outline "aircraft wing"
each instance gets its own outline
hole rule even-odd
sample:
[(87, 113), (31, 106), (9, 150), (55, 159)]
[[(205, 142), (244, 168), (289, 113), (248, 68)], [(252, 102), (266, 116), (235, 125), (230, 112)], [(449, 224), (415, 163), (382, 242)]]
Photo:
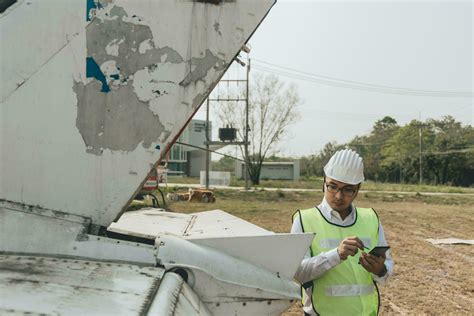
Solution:
[(165, 269), (151, 266), (144, 266), (122, 263), (87, 260), (68, 259), (61, 257), (50, 257), (15, 255), (0, 255), (0, 294), (1, 300), (0, 314), (5, 315), (31, 314), (38, 315), (154, 315), (211, 315), (206, 306), (180, 276), (171, 272), (165, 274)]

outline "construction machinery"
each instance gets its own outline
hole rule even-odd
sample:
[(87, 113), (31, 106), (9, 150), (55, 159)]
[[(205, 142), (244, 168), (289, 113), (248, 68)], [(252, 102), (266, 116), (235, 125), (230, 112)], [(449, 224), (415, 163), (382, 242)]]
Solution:
[(178, 315), (271, 315), (280, 313), (299, 297), (299, 286), (291, 279), (312, 239), (312, 235), (275, 234), (219, 210), (193, 214), (176, 214), (152, 208), (123, 214), (149, 176), (150, 170), (156, 168), (192, 117), (274, 4), (275, 0), (19, 0), (0, 2), (0, 74), (0, 314), (25, 314)]

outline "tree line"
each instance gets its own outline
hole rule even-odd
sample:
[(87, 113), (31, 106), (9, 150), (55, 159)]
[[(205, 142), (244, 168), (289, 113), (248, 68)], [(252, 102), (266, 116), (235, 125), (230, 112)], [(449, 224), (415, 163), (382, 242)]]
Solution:
[(413, 183), (439, 184), (461, 186), (474, 186), (474, 129), (471, 125), (464, 126), (449, 115), (439, 119), (429, 119), (424, 122), (414, 120), (401, 127), (394, 118), (387, 116), (375, 122), (370, 133), (362, 136), (356, 136), (346, 144), (339, 144), (335, 142), (328, 142), (318, 154), (302, 157), (300, 163), (302, 176), (323, 176), (322, 169), (334, 152), (343, 148), (350, 148), (360, 153), (364, 160), (366, 179), (380, 182)]
[[(414, 120), (403, 126), (399, 125), (395, 119), (388, 115), (374, 123), (371, 131), (368, 135), (356, 136), (346, 144), (328, 142), (320, 153), (300, 158), (300, 176), (323, 176), (323, 167), (336, 151), (343, 148), (351, 148), (360, 153), (364, 160), (366, 178), (378, 182), (440, 184), (462, 186), (474, 186), (474, 128), (470, 125), (464, 126), (449, 115), (439, 119), (429, 119), (425, 121)], [(262, 162), (272, 160), (286, 160), (275, 156), (278, 151), (278, 145), (290, 126), (299, 118), (298, 107), (302, 102), (295, 85), (286, 85), (273, 75), (265, 76), (258, 75), (253, 78), (249, 96), (249, 150), (247, 160), (249, 167), (249, 177), (253, 184), (259, 184)], [(236, 102), (227, 102), (219, 103), (218, 117), (222, 124), (237, 128), (238, 138), (243, 141), (246, 128), (245, 115), (245, 108)], [(231, 157), (213, 164), (213, 170), (224, 170), (233, 171)], [(240, 96), (243, 92), (229, 89), (227, 98), (235, 93)], [(241, 156), (245, 159), (244, 147), (240, 146)]]

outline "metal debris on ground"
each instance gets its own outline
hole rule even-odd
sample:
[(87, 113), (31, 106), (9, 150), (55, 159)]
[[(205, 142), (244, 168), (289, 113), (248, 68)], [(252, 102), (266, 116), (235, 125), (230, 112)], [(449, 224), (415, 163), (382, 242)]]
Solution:
[(168, 193), (167, 195), (167, 199), (171, 201), (185, 201), (189, 200), (189, 196), (190, 196), (189, 192), (178, 192), (174, 193)]
[(214, 203), (216, 200), (213, 191), (205, 189), (192, 189), (191, 191), (190, 189), (190, 193), (189, 202), (193, 202)]
[(189, 189), (189, 191), (187, 192), (183, 192), (169, 193), (167, 194), (167, 198), (172, 201), (182, 201), (195, 202), (210, 203), (214, 203), (216, 200), (213, 191), (206, 189)]
[(457, 244), (474, 245), (474, 240), (468, 240), (453, 238), (438, 239), (434, 239), (428, 238), (430, 239), (425, 239), (432, 244), (436, 245), (443, 244)]

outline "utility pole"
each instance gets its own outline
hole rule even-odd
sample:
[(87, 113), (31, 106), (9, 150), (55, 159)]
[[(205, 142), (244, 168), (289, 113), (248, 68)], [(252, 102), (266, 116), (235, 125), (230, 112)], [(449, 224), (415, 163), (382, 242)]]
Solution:
[(209, 120), (209, 103), (210, 101), (208, 96), (206, 106), (206, 164), (205, 179), (206, 189), (209, 189), (209, 185), (210, 157), (210, 148), (209, 150), (210, 145)]
[(248, 171), (249, 166), (248, 161), (249, 161), (248, 148), (248, 144), (249, 122), (249, 81), (250, 65), (250, 61), (251, 63), (250, 57), (248, 57), (248, 61), (246, 69), (246, 116), (245, 121), (246, 119), (245, 130), (245, 140), (244, 138), (245, 146), (244, 144), (245, 152), (245, 162), (244, 166), (245, 182), (245, 191), (249, 190), (248, 178), (249, 174), (249, 169)]
[(421, 121), (420, 119), (419, 130), (419, 184), (422, 184), (423, 179), (422, 178), (422, 126)]
[[(245, 98), (241, 98), (240, 95), (236, 98), (230, 98), (228, 95), (226, 99), (219, 96), (216, 98), (212, 98), (208, 97), (207, 102), (207, 126), (209, 120), (208, 116), (209, 110), (209, 101), (224, 102), (245, 102), (245, 128), (243, 141), (235, 141), (227, 142), (211, 141), (209, 135), (207, 134), (206, 148), (209, 154), (209, 145), (235, 145), (244, 146), (244, 168), (245, 190), (249, 190), (249, 153), (248, 154), (249, 137), (248, 137), (250, 128), (249, 127), (249, 84), (250, 62), (249, 54), (250, 50), (245, 44), (242, 49), (247, 55), (247, 65), (245, 63), (237, 57), (236, 57), (235, 61), (242, 66), (246, 68), (246, 79), (221, 79), (218, 84), (227, 83), (233, 83), (238, 85), (241, 82), (245, 82), (246, 86), (245, 85), (246, 91)], [(206, 161), (206, 176), (209, 169), (207, 159)], [(210, 157), (206, 156), (210, 160)]]

